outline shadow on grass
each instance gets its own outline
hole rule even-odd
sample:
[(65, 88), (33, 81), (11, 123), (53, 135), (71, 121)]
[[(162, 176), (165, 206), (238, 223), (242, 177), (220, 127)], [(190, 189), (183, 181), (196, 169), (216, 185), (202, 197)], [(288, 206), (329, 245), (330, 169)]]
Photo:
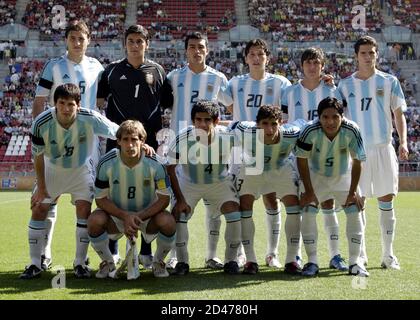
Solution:
[[(197, 268), (191, 269), (189, 274), (185, 276), (170, 276), (169, 278), (159, 279), (154, 277), (151, 271), (142, 269), (140, 278), (132, 281), (128, 281), (124, 278), (115, 280), (113, 279), (98, 279), (94, 278), (94, 274), (97, 270), (93, 270), (91, 279), (78, 279), (74, 278), (73, 269), (66, 269), (66, 282), (65, 287), (70, 295), (91, 295), (93, 300), (97, 294), (115, 293), (130, 290), (136, 298), (149, 299), (154, 299), (155, 295), (170, 293), (195, 292), (199, 294), (205, 291), (220, 290), (238, 289), (275, 281), (280, 285), (282, 281), (290, 282), (310, 280), (301, 276), (294, 276), (286, 274), (282, 270), (274, 269), (262, 266), (259, 273), (255, 275), (227, 275), (221, 270), (211, 270), (203, 268)], [(43, 272), (40, 278), (28, 280), (22, 280), (18, 278), (20, 273), (17, 271), (0, 273), (0, 294), (5, 295), (9, 294), (34, 293), (52, 289), (51, 281), (56, 274), (52, 272)], [(321, 268), (317, 277), (323, 278), (328, 277), (347, 276), (347, 273), (345, 273), (325, 268)]]

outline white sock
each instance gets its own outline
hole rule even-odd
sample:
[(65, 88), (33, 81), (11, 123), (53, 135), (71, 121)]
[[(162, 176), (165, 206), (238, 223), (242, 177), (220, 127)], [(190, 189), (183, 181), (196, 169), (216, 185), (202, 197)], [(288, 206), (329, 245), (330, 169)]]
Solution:
[(253, 262), (257, 262), (254, 246), (255, 229), (255, 225), (252, 217), (253, 213), (252, 211), (242, 211), (241, 216), (241, 234), (242, 244), (246, 255), (247, 261)]
[(219, 215), (215, 218), (213, 218), (214, 214), (212, 210), (211, 211), (212, 206), (205, 206), (206, 210), (206, 225), (208, 238), (207, 241), (207, 248), (206, 261), (217, 257), (217, 245), (219, 240), (221, 221), (220, 215)]
[(396, 221), (395, 212), (393, 208), (393, 202), (388, 202), (378, 201), (379, 207), (379, 214), (381, 231), (382, 239), (382, 254), (383, 258), (391, 256), (394, 256), (393, 249), (393, 242), (395, 234), (395, 229)]
[(175, 242), (176, 250), (176, 256), (179, 262), (189, 263), (188, 245), (189, 235), (187, 221), (178, 221), (176, 225), (176, 244)]
[(113, 257), (108, 245), (109, 243), (109, 237), (107, 233), (108, 232), (103, 232), (102, 234), (96, 237), (93, 237), (89, 235), (89, 238), (91, 245), (102, 261), (114, 262), (113, 261)]
[(57, 204), (52, 204), (48, 212), (47, 217), (45, 221), (46, 230), (45, 241), (45, 246), (43, 249), (43, 254), (44, 254), (46, 258), (50, 258), (51, 260), (51, 246), (56, 219), (57, 213)]
[(232, 261), (236, 261), (237, 258), (238, 248), (241, 242), (241, 212), (233, 212), (224, 214), (226, 220), (225, 239), (226, 244), (225, 255), (225, 263)]
[(29, 252), (30, 253), (31, 265), (34, 265), (41, 269), (41, 257), (42, 249), (44, 245), (45, 233), (45, 221), (36, 221), (31, 219), (29, 223), (28, 230)]
[(361, 216), (358, 208), (354, 205), (344, 209), (346, 216), (347, 221), (346, 226), (346, 235), (348, 240), (349, 252), (349, 265), (356, 264), (360, 255), (360, 251), (362, 238), (362, 229), (363, 229), (362, 225)]
[(266, 213), (267, 235), (267, 250), (266, 254), (272, 254), (277, 255), (278, 251), (279, 242), (281, 226), (281, 221), (280, 206), (278, 210), (272, 209), (266, 209)]
[(76, 257), (74, 262), (74, 266), (81, 265), (85, 265), (85, 261), (86, 261), (89, 244), (89, 237), (87, 229), (87, 220), (85, 219), (77, 219), (76, 236)]
[(157, 248), (154, 257), (154, 262), (164, 261), (164, 260), (169, 252), (173, 247), (175, 243), (176, 233), (171, 236), (167, 236), (159, 232), (157, 238)]
[(318, 266), (317, 247), (318, 234), (317, 225), (317, 220), (316, 222), (317, 214), (317, 209), (313, 207), (309, 206), (308, 208), (309, 212), (303, 211), (302, 214), (302, 218), (301, 229), (303, 241), (308, 258), (308, 262), (316, 263)]
[(332, 258), (340, 253), (339, 248), (339, 226), (338, 222), (337, 215), (334, 209), (321, 209), (324, 222), (324, 229), (327, 236), (327, 242), (330, 255), (330, 258)]
[(286, 213), (285, 230), (287, 246), (287, 251), (285, 263), (294, 262), (296, 261), (296, 256), (299, 255), (300, 241), (301, 217), (299, 206), (293, 206), (289, 207), (286, 207)]
[(366, 217), (365, 210), (364, 210), (362, 211), (361, 212), (362, 231), (362, 236), (361, 251), (360, 256), (367, 260), (366, 243), (366, 239), (365, 235), (366, 229)]

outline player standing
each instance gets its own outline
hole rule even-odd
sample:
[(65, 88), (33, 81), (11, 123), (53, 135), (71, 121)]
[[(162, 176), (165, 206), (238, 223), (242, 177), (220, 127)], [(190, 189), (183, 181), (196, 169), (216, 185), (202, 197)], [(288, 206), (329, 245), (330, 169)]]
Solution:
[[(382, 267), (397, 270), (401, 269), (393, 250), (393, 242), (395, 235), (395, 227), (396, 221), (393, 201), (398, 191), (398, 160), (392, 145), (393, 115), (397, 132), (399, 137), (399, 156), (401, 160), (408, 160), (407, 133), (407, 127), (404, 112), (407, 107), (401, 86), (397, 78), (389, 74), (376, 70), (376, 61), (378, 57), (378, 46), (375, 39), (366, 35), (355, 42), (355, 57), (358, 64), (358, 70), (349, 77), (340, 81), (338, 88), (347, 106), (345, 113), (348, 117), (359, 125), (367, 153), (367, 160), (360, 181), (361, 192), (364, 199), (374, 197), (378, 199), (380, 225), (382, 237)], [(365, 243), (362, 248), (361, 258), (368, 264)], [(366, 227), (366, 218), (363, 211), (361, 219)]]
[[(85, 55), (88, 46), (90, 42), (90, 32), (85, 22), (80, 20), (76, 20), (68, 23), (65, 32), (65, 40), (67, 52), (62, 57), (50, 59), (45, 65), (40, 77), (36, 90), (32, 113), (34, 119), (44, 110), (46, 101), (51, 106), (55, 105), (53, 100), (55, 89), (60, 85), (66, 83), (73, 83), (78, 86), (81, 92), (81, 106), (87, 109), (96, 110), (96, 98), (98, 79), (99, 74), (103, 71), (103, 67), (97, 59)], [(52, 239), (57, 213), (57, 206), (52, 203), (46, 221), (46, 241), (42, 257), (42, 269), (47, 270), (52, 265), (51, 246)]]
[[(282, 97), (282, 110), (287, 114), (288, 122), (292, 122), (302, 118), (306, 121), (311, 121), (318, 117), (317, 110), (320, 101), (327, 97), (334, 97), (340, 100), (341, 96), (333, 84), (326, 83), (322, 80), (325, 61), (324, 52), (318, 48), (308, 48), (302, 53), (301, 62), (304, 78), (297, 83), (287, 88), (285, 93)], [(330, 209), (332, 200), (331, 199), (326, 202), (321, 204), (321, 208), (330, 256), (330, 267), (342, 271), (347, 271), (348, 267), (341, 256), (339, 248), (339, 226), (337, 216), (334, 208)], [(293, 216), (294, 222), (286, 225), (286, 236), (288, 243), (294, 240), (296, 232), (300, 229), (300, 216)]]
[(87, 220), (90, 213), (93, 196), (94, 171), (92, 157), (95, 134), (110, 138), (115, 137), (118, 126), (97, 112), (80, 107), (81, 97), (79, 88), (73, 84), (65, 84), (57, 87), (54, 93), (55, 108), (51, 108), (43, 112), (34, 120), (31, 131), (32, 137), (32, 149), (37, 182), (31, 200), (32, 217), (29, 223), (28, 234), (31, 263), (19, 277), (23, 279), (29, 279), (40, 276), (41, 270), (41, 258), (46, 229), (46, 220), (49, 208), (58, 198), (62, 193), (70, 193), (72, 197), (72, 202), (76, 207), (77, 222), (76, 231), (76, 257), (73, 264), (76, 278), (90, 278), (90, 271), (86, 265), (86, 261), (89, 242), (87, 228)]
[[(124, 36), (124, 46), (127, 55), (124, 59), (113, 62), (108, 66), (102, 74), (99, 82), (98, 91), (98, 106), (103, 107), (106, 98), (107, 102), (106, 114), (107, 118), (119, 124), (128, 119), (137, 120), (144, 124), (147, 135), (147, 144), (157, 150), (156, 133), (162, 128), (160, 102), (159, 100), (163, 83), (166, 78), (166, 74), (160, 65), (146, 58), (146, 52), (149, 46), (150, 38), (147, 29), (140, 25), (131, 25), (126, 30)], [(150, 244), (149, 244), (142, 239), (139, 259), (145, 268), (150, 269), (152, 265), (153, 258)], [(118, 252), (118, 242), (110, 239), (110, 249), (114, 256), (114, 260), (118, 261), (119, 257)], [(106, 150), (107, 152), (116, 147), (116, 142), (112, 140), (108, 140)]]
[[(229, 91), (233, 99), (233, 107), (231, 111), (233, 114), (233, 121), (255, 121), (259, 108), (263, 105), (280, 105), (283, 92), (291, 83), (285, 77), (268, 73), (265, 69), (269, 62), (270, 52), (265, 41), (261, 39), (253, 39), (246, 44), (245, 51), (245, 61), (249, 68), (249, 73), (247, 74), (234, 77), (229, 81)], [(277, 200), (276, 193), (272, 193), (263, 195), (264, 205), (266, 209), (267, 237), (266, 266), (280, 268), (281, 265), (278, 259), (278, 247), (280, 235), (280, 230), (281, 218), (280, 211), (281, 207)], [(237, 176), (237, 166), (233, 166), (231, 169), (232, 174)], [(245, 257), (240, 257), (240, 263), (241, 265)]]
[[(319, 203), (324, 203), (332, 198), (343, 207), (347, 219), (346, 231), (349, 249), (349, 274), (363, 276), (370, 275), (358, 261), (361, 249), (362, 225), (360, 212), (362, 207), (361, 199), (358, 193), (358, 184), (362, 170), (361, 164), (366, 158), (363, 142), (360, 131), (355, 123), (343, 117), (343, 105), (335, 98), (328, 97), (321, 101), (318, 107), (318, 114), (319, 118), (310, 123), (302, 130), (296, 145), (297, 164), (300, 176), (304, 186), (304, 191), (300, 200), (303, 211), (301, 231), (308, 259), (302, 270), (302, 276), (314, 276), (318, 274), (319, 268), (317, 250), (318, 235), (316, 219)], [(333, 201), (328, 209), (333, 209)], [(350, 165), (350, 156), (352, 160)]]
[[(187, 65), (182, 68), (175, 70), (169, 73), (162, 92), (162, 105), (166, 108), (172, 108), (171, 122), (170, 127), (175, 135), (192, 123), (190, 116), (193, 104), (200, 99), (217, 101), (227, 106), (232, 103), (230, 96), (226, 94), (227, 84), (227, 79), (225, 75), (206, 65), (206, 58), (209, 52), (208, 41), (204, 35), (198, 32), (194, 32), (185, 38), (185, 46), (187, 61)], [(221, 221), (219, 215), (214, 215), (210, 204), (206, 201), (204, 201), (206, 209), (206, 223), (208, 235), (207, 250), (205, 261), (205, 266), (210, 268), (217, 269), (223, 268), (221, 261), (216, 255), (217, 246)], [(173, 253), (171, 258), (168, 262), (168, 266), (172, 268), (175, 267), (177, 260)]]

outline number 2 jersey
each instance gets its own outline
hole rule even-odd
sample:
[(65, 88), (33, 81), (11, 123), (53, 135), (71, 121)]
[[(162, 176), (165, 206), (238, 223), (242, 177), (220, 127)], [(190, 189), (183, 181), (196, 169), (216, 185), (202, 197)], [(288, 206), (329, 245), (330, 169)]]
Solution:
[(403, 92), (400, 84), (397, 78), (389, 74), (377, 70), (369, 79), (365, 80), (358, 79), (355, 73), (349, 77), (340, 81), (338, 89), (343, 98), (346, 102), (345, 115), (351, 120), (357, 123), (360, 129), (366, 148), (370, 146), (384, 144), (390, 144), (392, 139), (392, 116), (391, 112), (399, 108), (406, 111), (406, 104)]
[(132, 168), (125, 165), (121, 159), (120, 150), (115, 148), (110, 151), (102, 157), (98, 165), (95, 183), (95, 198), (101, 198), (108, 197), (119, 208), (130, 211), (139, 211), (149, 206), (156, 198), (156, 192), (161, 194), (170, 195), (170, 185), (169, 178), (163, 165), (155, 156), (149, 157), (142, 154), (140, 161)]
[(95, 135), (104, 137), (114, 139), (119, 126), (95, 111), (82, 108), (77, 112), (76, 118), (72, 125), (67, 129), (63, 128), (59, 123), (57, 119), (56, 108), (49, 108), (36, 117), (33, 122), (31, 130), (32, 140), (32, 154), (35, 156), (43, 153), (49, 160), (53, 164), (65, 168), (77, 168), (83, 165), (92, 157), (94, 145), (93, 143)]

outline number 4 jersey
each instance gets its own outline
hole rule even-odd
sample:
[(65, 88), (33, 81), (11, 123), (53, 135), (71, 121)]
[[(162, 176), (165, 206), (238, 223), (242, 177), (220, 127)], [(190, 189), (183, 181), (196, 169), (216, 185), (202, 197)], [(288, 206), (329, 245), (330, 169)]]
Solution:
[(369, 79), (365, 80), (358, 79), (355, 74), (340, 81), (338, 89), (346, 103), (345, 113), (347, 117), (357, 123), (360, 129), (366, 148), (375, 145), (391, 143), (392, 135), (392, 116), (391, 112), (399, 108), (406, 111), (406, 104), (403, 92), (400, 84), (397, 78), (389, 74), (377, 70)]

